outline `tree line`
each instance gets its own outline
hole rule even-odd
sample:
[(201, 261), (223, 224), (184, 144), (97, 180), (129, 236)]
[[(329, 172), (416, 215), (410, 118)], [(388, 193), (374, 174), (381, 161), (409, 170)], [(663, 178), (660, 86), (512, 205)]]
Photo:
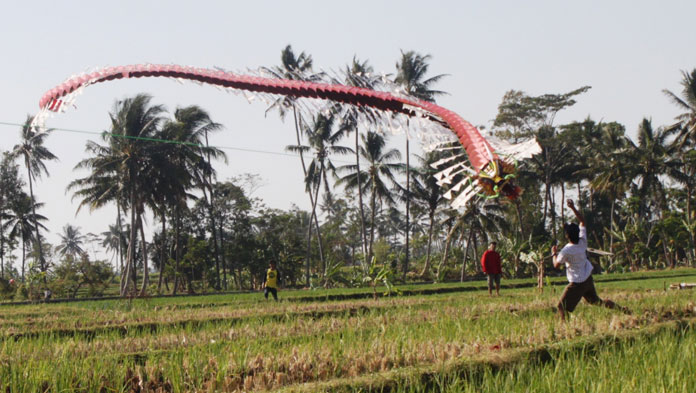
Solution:
[[(209, 134), (223, 130), (200, 106), (179, 107), (170, 115), (146, 93), (116, 102), (109, 113), (111, 124), (99, 142), (87, 141), (86, 157), (74, 168), (88, 173), (67, 185), (80, 209), (93, 210), (116, 205), (116, 218), (103, 233), (82, 235), (78, 227), (66, 224), (57, 246), (50, 245), (43, 236), (45, 220), (33, 191), (33, 183), (47, 172), (45, 162), (57, 158), (43, 145), (50, 133), (32, 129), (30, 116), (21, 129), (21, 142), (3, 154), (0, 170), (0, 291), (10, 291), (9, 279), (18, 280), (25, 294), (38, 288), (52, 288), (57, 295), (74, 296), (86, 287), (91, 294), (103, 293), (110, 280), (118, 279), (121, 296), (257, 288), (269, 260), (277, 261), (284, 286), (356, 286), (384, 282), (463, 279), (480, 274), (479, 253), (489, 241), (497, 240), (508, 276), (534, 275), (551, 267), (543, 262), (553, 241), (562, 241), (562, 225), (566, 218), (562, 201), (571, 196), (578, 199), (588, 221), (590, 246), (613, 253), (594, 259), (605, 270), (616, 271), (671, 267), (695, 263), (696, 223), (693, 206), (696, 164), (696, 70), (682, 73), (682, 92), (663, 92), (682, 111), (673, 124), (658, 126), (643, 118), (633, 140), (622, 123), (586, 119), (557, 125), (557, 114), (577, 103), (589, 85), (566, 93), (534, 96), (513, 89), (504, 94), (490, 132), (511, 143), (536, 138), (542, 152), (519, 164), (517, 181), (525, 191), (516, 201), (479, 198), (459, 212), (450, 208), (430, 166), (446, 153), (436, 151), (412, 155), (407, 137), (403, 149), (391, 148), (380, 125), (359, 123), (359, 107), (337, 108), (305, 118), (293, 97), (279, 97), (266, 111), (292, 117), (295, 135), (287, 150), (297, 154), (310, 209), (273, 210), (252, 195), (259, 184), (258, 175), (243, 175), (227, 180), (218, 179), (212, 162), (226, 162), (225, 152), (208, 144)], [(433, 103), (444, 92), (435, 88), (445, 75), (428, 75), (430, 56), (403, 50), (389, 79), (404, 93)], [(312, 56), (288, 46), (281, 51), (281, 64), (264, 69), (279, 78), (316, 81), (323, 75), (314, 69)], [(355, 58), (345, 67), (345, 85), (373, 88), (380, 79), (368, 61)], [(107, 261), (96, 261), (84, 248), (91, 242), (114, 253), (116, 272)], [(159, 229), (147, 240), (143, 221), (148, 213), (156, 218)], [(352, 160), (351, 164), (335, 165), (335, 157)], [(21, 256), (20, 270), (15, 269), (16, 250)]]

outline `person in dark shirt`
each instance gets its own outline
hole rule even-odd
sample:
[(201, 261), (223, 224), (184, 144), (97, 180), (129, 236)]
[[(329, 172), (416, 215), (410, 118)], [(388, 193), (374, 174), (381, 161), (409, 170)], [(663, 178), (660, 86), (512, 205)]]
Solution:
[(502, 275), (501, 260), (500, 254), (496, 252), (497, 243), (493, 240), (489, 245), (488, 249), (484, 252), (481, 259), (481, 263), (483, 271), (487, 276), (488, 291), (490, 296), (492, 296), (493, 283), (495, 283), (496, 295), (499, 296), (500, 284), (500, 280)]

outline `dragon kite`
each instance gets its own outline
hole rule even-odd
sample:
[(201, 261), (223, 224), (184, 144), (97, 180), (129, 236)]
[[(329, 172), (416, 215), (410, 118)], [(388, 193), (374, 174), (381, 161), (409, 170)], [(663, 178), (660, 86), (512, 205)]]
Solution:
[[(413, 133), (423, 141), (425, 150), (453, 151), (451, 155), (436, 162), (432, 166), (439, 170), (435, 176), (440, 186), (447, 186), (445, 197), (452, 200), (452, 206), (456, 208), (464, 207), (473, 197), (495, 198), (501, 195), (514, 200), (522, 190), (514, 183), (517, 173), (517, 160), (530, 157), (540, 151), (539, 145), (533, 140), (518, 144), (493, 143), (482, 136), (478, 129), (452, 111), (432, 103), (414, 98), (400, 92), (398, 88), (383, 78), (382, 90), (338, 84), (335, 78), (324, 81), (307, 81), (299, 79), (283, 79), (270, 75), (263, 75), (261, 70), (255, 75), (230, 72), (222, 69), (199, 68), (175, 65), (141, 64), (102, 68), (71, 77), (43, 95), (39, 102), (40, 112), (35, 116), (34, 125), (43, 131), (46, 117), (52, 112), (61, 112), (74, 105), (75, 98), (87, 87), (98, 83), (127, 78), (162, 77), (213, 85), (231, 92), (242, 94), (249, 100), (257, 98), (267, 102), (281, 96), (291, 97), (296, 100), (300, 111), (311, 113), (326, 110), (326, 102), (359, 108), (363, 122), (381, 122), (381, 129), (406, 132), (409, 138)], [(459, 141), (455, 147), (451, 143)]]

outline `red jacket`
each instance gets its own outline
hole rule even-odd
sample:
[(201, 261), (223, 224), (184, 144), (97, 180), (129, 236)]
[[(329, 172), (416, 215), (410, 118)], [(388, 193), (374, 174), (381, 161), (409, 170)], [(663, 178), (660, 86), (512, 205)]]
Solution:
[(481, 259), (481, 263), (484, 273), (489, 274), (502, 274), (501, 265), (501, 258), (499, 254), (495, 251), (490, 250), (486, 250), (483, 254)]

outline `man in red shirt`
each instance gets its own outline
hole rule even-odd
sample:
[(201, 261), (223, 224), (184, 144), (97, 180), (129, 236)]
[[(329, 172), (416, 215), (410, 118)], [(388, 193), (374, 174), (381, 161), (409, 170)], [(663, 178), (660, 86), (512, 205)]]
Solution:
[(489, 245), (488, 249), (484, 252), (481, 259), (481, 263), (483, 271), (487, 276), (488, 291), (490, 296), (492, 296), (493, 281), (495, 283), (496, 293), (499, 297), (500, 281), (502, 275), (501, 262), (501, 256), (495, 251), (497, 243), (493, 240)]

